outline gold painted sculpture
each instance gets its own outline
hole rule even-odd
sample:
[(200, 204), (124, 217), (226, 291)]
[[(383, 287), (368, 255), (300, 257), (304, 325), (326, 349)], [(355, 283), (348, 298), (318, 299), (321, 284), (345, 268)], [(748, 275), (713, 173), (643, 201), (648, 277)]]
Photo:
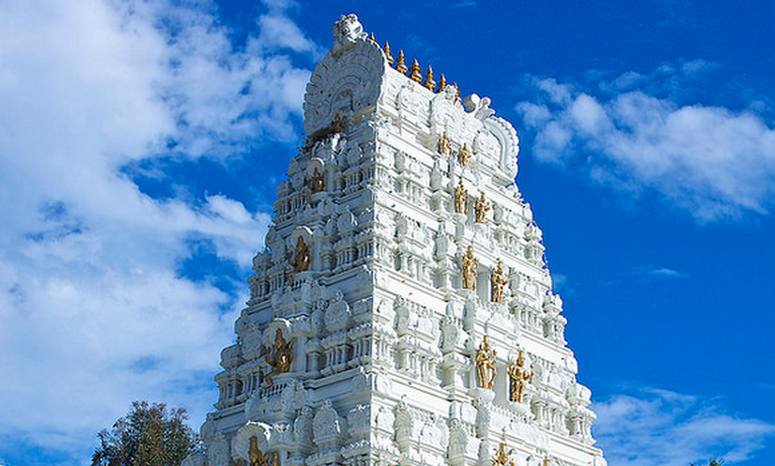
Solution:
[(410, 72), (409, 78), (419, 84), (422, 80), (421, 68), (419, 63), (417, 59), (415, 58), (409, 70)]
[[(259, 440), (254, 436), (250, 438), (250, 443), (248, 455), (249, 455), (249, 466), (280, 466), (279, 452), (273, 452), (269, 454), (264, 454), (258, 447), (257, 441)], [(239, 465), (243, 462), (239, 459)]]
[(278, 328), (276, 332), (274, 348), (274, 354), (266, 357), (266, 361), (273, 369), (272, 373), (268, 374), (266, 377), (267, 386), (271, 386), (273, 382), (272, 377), (273, 374), (279, 374), (288, 372), (291, 368), (293, 360), (293, 347), (292, 343), (286, 341), (283, 335), (282, 330)]
[(295, 255), (293, 262), (294, 272), (296, 273), (303, 272), (308, 270), (310, 265), (310, 251), (303, 238), (304, 237), (299, 236), (297, 240)]
[(394, 64), (394, 60), (391, 51), (389, 43), (386, 40), (383, 50), (387, 60), (388, 61), (388, 65), (391, 66)]
[(310, 189), (313, 194), (315, 193), (322, 192), (325, 188), (325, 182), (323, 174), (315, 167), (311, 180), (310, 178)]
[(487, 336), (485, 334), (476, 354), (476, 362), (479, 387), (488, 389), (492, 389), (494, 385), (496, 374), (496, 368), (495, 364), (496, 358), (496, 353), (495, 349), (491, 349)]
[(486, 213), (490, 210), (490, 206), (486, 198), (483, 190), (480, 195), (475, 204), (475, 221), (478, 223), (486, 223)]
[(441, 135), (438, 142), (438, 150), (439, 154), (443, 156), (447, 156), (451, 155), (452, 150), (450, 141), (445, 130)]
[(504, 442), (500, 442), (498, 449), (495, 455), (491, 460), (493, 466), (515, 466), (515, 462), (510, 459), (510, 455), (511, 451), (506, 452), (506, 447)]
[(491, 285), (491, 301), (495, 303), (503, 303), (505, 295), (505, 285), (508, 283), (504, 273), (501, 259), (498, 259), (495, 267), (491, 273), (490, 279)]
[(447, 84), (447, 82), (444, 74), (442, 73), (440, 78), (437, 90), (437, 92), (441, 92), (446, 88)]
[(396, 61), (396, 65), (395, 68), (399, 73), (404, 74), (409, 70), (406, 66), (405, 60), (405, 56), (403, 50), (400, 50)]
[(462, 179), (460, 179), (454, 193), (454, 199), (455, 213), (466, 214), (467, 212), (468, 192), (464, 187)]
[(524, 399), (526, 384), (532, 380), (533, 375), (533, 371), (525, 368), (525, 364), (523, 351), (519, 351), (518, 357), (510, 366), (508, 370), (508, 374), (510, 381), (510, 401), (522, 403)]
[(465, 166), (467, 164), (471, 157), (471, 153), (469, 147), (468, 149), (467, 143), (464, 143), (458, 154), (458, 162), (459, 162), (461, 166)]
[(474, 256), (472, 246), (469, 246), (463, 259), (462, 270), (463, 288), (471, 290), (476, 290), (476, 278), (479, 261)]
[(423, 86), (433, 92), (436, 86), (436, 82), (434, 80), (433, 70), (431, 66), (429, 64), (425, 77), (425, 81), (423, 84)]

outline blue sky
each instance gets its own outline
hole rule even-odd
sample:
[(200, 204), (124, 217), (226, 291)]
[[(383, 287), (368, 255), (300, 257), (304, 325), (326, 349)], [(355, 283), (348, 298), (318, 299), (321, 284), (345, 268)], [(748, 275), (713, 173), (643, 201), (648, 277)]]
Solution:
[(514, 122), (521, 139), (518, 182), (543, 228), (549, 264), (569, 318), (567, 337), (580, 363), (580, 380), (592, 388), (599, 417), (595, 433), (612, 466), (680, 465), (723, 454), (732, 465), (775, 465), (775, 380), (773, 359), (775, 231), (775, 42), (772, 38), (775, 4), (763, 1), (735, 2), (676, 0), (561, 2), (375, 2), (353, 1), (303, 2), (35, 1), (0, 1), (0, 255), (0, 363), (6, 376), (0, 386), (0, 465), (85, 464), (101, 428), (109, 426), (136, 399), (160, 400), (188, 408), (197, 426), (217, 396), (212, 381), (220, 348), (231, 342), (234, 318), (244, 300), (251, 257), (262, 245), (275, 188), (301, 140), (301, 103), (308, 74), (330, 44), (331, 23), (341, 14), (356, 11), (367, 30), (459, 84), (463, 92), (490, 96), (497, 112)]

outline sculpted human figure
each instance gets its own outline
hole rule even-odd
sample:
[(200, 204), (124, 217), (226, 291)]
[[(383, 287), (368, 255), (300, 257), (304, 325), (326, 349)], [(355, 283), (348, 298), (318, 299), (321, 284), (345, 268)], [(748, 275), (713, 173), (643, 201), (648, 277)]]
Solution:
[(496, 375), (496, 369), (495, 365), (496, 351), (490, 347), (487, 336), (485, 334), (476, 354), (476, 364), (479, 387), (484, 388), (491, 389), (493, 388)]
[(454, 193), (454, 197), (455, 213), (466, 214), (467, 208), (468, 196), (468, 192), (463, 184), (462, 178), (460, 179)]
[(313, 194), (315, 193), (322, 192), (325, 188), (325, 184), (324, 175), (320, 172), (318, 168), (315, 168), (311, 179), (310, 180), (310, 189)]
[(471, 152), (469, 148), (468, 147), (467, 143), (464, 143), (458, 154), (458, 162), (459, 162), (461, 166), (465, 166), (467, 164), (471, 157)]
[(258, 447), (257, 441), (258, 441), (256, 436), (250, 437), (249, 454), (249, 466), (269, 466), (266, 456), (263, 453)]
[(491, 285), (491, 301), (495, 303), (504, 303), (505, 287), (508, 281), (506, 278), (503, 269), (502, 262), (499, 258), (495, 267), (491, 273), (490, 279)]
[(452, 150), (451, 146), (446, 130), (442, 134), (439, 139), (438, 146), (438, 151), (440, 155), (444, 156), (448, 156), (451, 154)]
[(293, 264), (294, 268), (294, 272), (301, 272), (309, 270), (310, 260), (310, 253), (309, 248), (304, 241), (303, 237), (299, 236), (297, 240), (295, 255)]
[(493, 466), (515, 466), (514, 461), (510, 459), (510, 452), (506, 453), (506, 447), (504, 442), (500, 442), (498, 449), (495, 454), (491, 461)]
[(526, 384), (533, 379), (533, 371), (525, 368), (524, 353), (520, 351), (516, 360), (509, 366), (508, 373), (510, 381), (510, 400), (516, 402), (522, 403), (524, 399)]
[(276, 331), (274, 349), (274, 356), (266, 356), (266, 361), (273, 368), (273, 372), (266, 377), (268, 385), (272, 386), (272, 379), (270, 375), (284, 373), (290, 370), (293, 360), (293, 349), (292, 344), (286, 341), (283, 335), (282, 330), (278, 328)]
[(486, 223), (486, 213), (490, 210), (490, 206), (487, 200), (486, 201), (485, 193), (482, 191), (480, 195), (475, 204), (475, 221), (478, 223)]
[(474, 257), (472, 246), (469, 246), (464, 257), (463, 256), (462, 272), (463, 288), (472, 290), (476, 290), (476, 275), (479, 264), (479, 260)]

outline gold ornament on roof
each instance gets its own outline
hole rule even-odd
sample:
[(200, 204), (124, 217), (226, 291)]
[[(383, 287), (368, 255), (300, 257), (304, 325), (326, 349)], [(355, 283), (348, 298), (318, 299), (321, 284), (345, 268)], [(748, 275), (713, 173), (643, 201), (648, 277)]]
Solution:
[(496, 374), (496, 352), (494, 348), (491, 348), (487, 337), (485, 334), (476, 354), (476, 362), (478, 382), (480, 388), (492, 389), (494, 385)]
[(486, 223), (486, 213), (490, 210), (490, 206), (486, 198), (483, 190), (475, 203), (475, 221), (478, 223)]
[(491, 285), (491, 301), (495, 303), (503, 303), (505, 295), (505, 286), (507, 283), (501, 259), (498, 259), (495, 267), (491, 273), (490, 279)]
[(371, 42), (375, 44), (379, 44), (378, 43), (375, 36), (373, 32), (372, 32), (369, 37), (370, 42)]
[(417, 82), (419, 84), (422, 80), (421, 68), (419, 63), (417, 59), (415, 58), (409, 70), (410, 72), (409, 78), (413, 81)]
[(504, 442), (500, 442), (499, 446), (495, 454), (491, 460), (493, 466), (515, 466), (515, 462), (510, 459), (511, 449), (507, 454), (506, 450), (506, 446)]
[(451, 155), (452, 150), (450, 141), (445, 130), (439, 138), (438, 146), (438, 150), (439, 154), (443, 156), (447, 156)]
[(394, 64), (394, 60), (392, 55), (391, 54), (391, 50), (388, 42), (386, 40), (383, 50), (384, 53), (388, 62), (389, 66), (391, 66)]
[(531, 381), (533, 377), (533, 371), (529, 369), (525, 368), (525, 363), (523, 351), (520, 350), (517, 359), (508, 367), (508, 374), (510, 381), (510, 401), (522, 403), (524, 400), (525, 390), (527, 383)]
[(459, 162), (461, 166), (465, 166), (467, 164), (471, 157), (471, 152), (467, 145), (467, 143), (464, 143), (462, 147), (458, 153), (458, 162)]
[(434, 91), (435, 87), (436, 87), (436, 83), (434, 80), (433, 70), (431, 66), (429, 64), (425, 77), (425, 81), (423, 84), (424, 87), (432, 91)]
[(437, 92), (441, 92), (446, 88), (447, 84), (447, 82), (444, 74), (442, 73), (439, 81), (438, 86)]
[(409, 70), (406, 66), (405, 60), (405, 56), (403, 50), (400, 50), (396, 61), (396, 65), (395, 68), (399, 73), (404, 74)]
[(462, 270), (463, 289), (476, 290), (476, 278), (479, 261), (474, 256), (473, 250), (472, 246), (469, 246), (463, 258)]
[(461, 102), (461, 98), (460, 89), (457, 83), (453, 83), (453, 85), (455, 89), (455, 100), (457, 103)]
[(315, 168), (312, 176), (309, 182), (310, 189), (313, 194), (315, 193), (322, 192), (325, 188), (325, 183), (324, 176), (317, 167)]
[(310, 265), (310, 252), (309, 248), (306, 244), (302, 236), (299, 236), (297, 240), (294, 260), (292, 264), (294, 268), (295, 273), (303, 272), (308, 270)]
[(461, 214), (466, 214), (467, 212), (468, 192), (465, 188), (463, 184), (462, 177), (455, 189), (454, 196), (454, 202), (455, 212)]

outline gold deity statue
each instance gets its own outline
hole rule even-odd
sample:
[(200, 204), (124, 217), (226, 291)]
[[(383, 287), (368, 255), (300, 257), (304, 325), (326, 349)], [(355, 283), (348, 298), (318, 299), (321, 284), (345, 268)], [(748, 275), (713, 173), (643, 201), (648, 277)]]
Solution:
[(462, 177), (455, 189), (454, 196), (454, 200), (455, 212), (461, 214), (466, 214), (467, 209), (468, 197), (468, 192), (463, 184)]
[(441, 135), (438, 142), (438, 153), (443, 156), (447, 156), (451, 155), (452, 150), (450, 141), (447, 134), (446, 129)]
[(476, 278), (479, 261), (474, 256), (473, 250), (472, 246), (469, 246), (463, 258), (462, 271), (463, 288), (471, 290), (476, 290)]
[(273, 369), (273, 373), (266, 375), (267, 385), (272, 386), (272, 375), (275, 374), (285, 373), (290, 370), (293, 360), (293, 347), (292, 343), (286, 341), (280, 328), (276, 329), (274, 349), (274, 354), (266, 357), (266, 361)]
[(486, 223), (486, 213), (490, 210), (490, 206), (486, 198), (483, 190), (475, 203), (475, 221), (478, 223)]
[(479, 387), (488, 389), (492, 389), (494, 385), (496, 374), (496, 368), (495, 364), (496, 358), (496, 353), (495, 348), (491, 349), (487, 336), (485, 334), (476, 354), (476, 364)]
[(464, 143), (462, 147), (458, 153), (458, 162), (459, 162), (461, 166), (465, 166), (467, 164), (471, 157), (471, 152), (467, 145), (467, 143)]
[[(279, 452), (274, 452), (269, 454), (265, 454), (258, 448), (258, 440), (256, 436), (251, 436), (250, 441), (249, 450), (248, 454), (249, 458), (249, 466), (280, 466)], [(242, 464), (241, 459), (238, 464)]]
[(491, 460), (493, 466), (515, 466), (515, 462), (510, 459), (510, 455), (511, 451), (506, 452), (506, 447), (504, 442), (500, 442), (498, 449), (495, 454)]
[(313, 194), (315, 193), (322, 192), (325, 188), (325, 180), (323, 175), (318, 168), (315, 168), (312, 176), (309, 182), (310, 190)]
[(492, 270), (490, 278), (491, 286), (491, 301), (495, 303), (503, 303), (505, 294), (505, 286), (507, 283), (501, 259), (498, 259), (495, 268)]
[(531, 381), (533, 376), (533, 371), (529, 369), (525, 368), (525, 363), (523, 351), (519, 350), (517, 359), (512, 363), (508, 369), (508, 374), (510, 381), (510, 401), (522, 403), (524, 400), (525, 390), (527, 383)]
[(310, 265), (310, 251), (303, 238), (304, 237), (299, 236), (297, 240), (295, 254), (294, 259), (292, 263), (295, 273), (307, 271)]

